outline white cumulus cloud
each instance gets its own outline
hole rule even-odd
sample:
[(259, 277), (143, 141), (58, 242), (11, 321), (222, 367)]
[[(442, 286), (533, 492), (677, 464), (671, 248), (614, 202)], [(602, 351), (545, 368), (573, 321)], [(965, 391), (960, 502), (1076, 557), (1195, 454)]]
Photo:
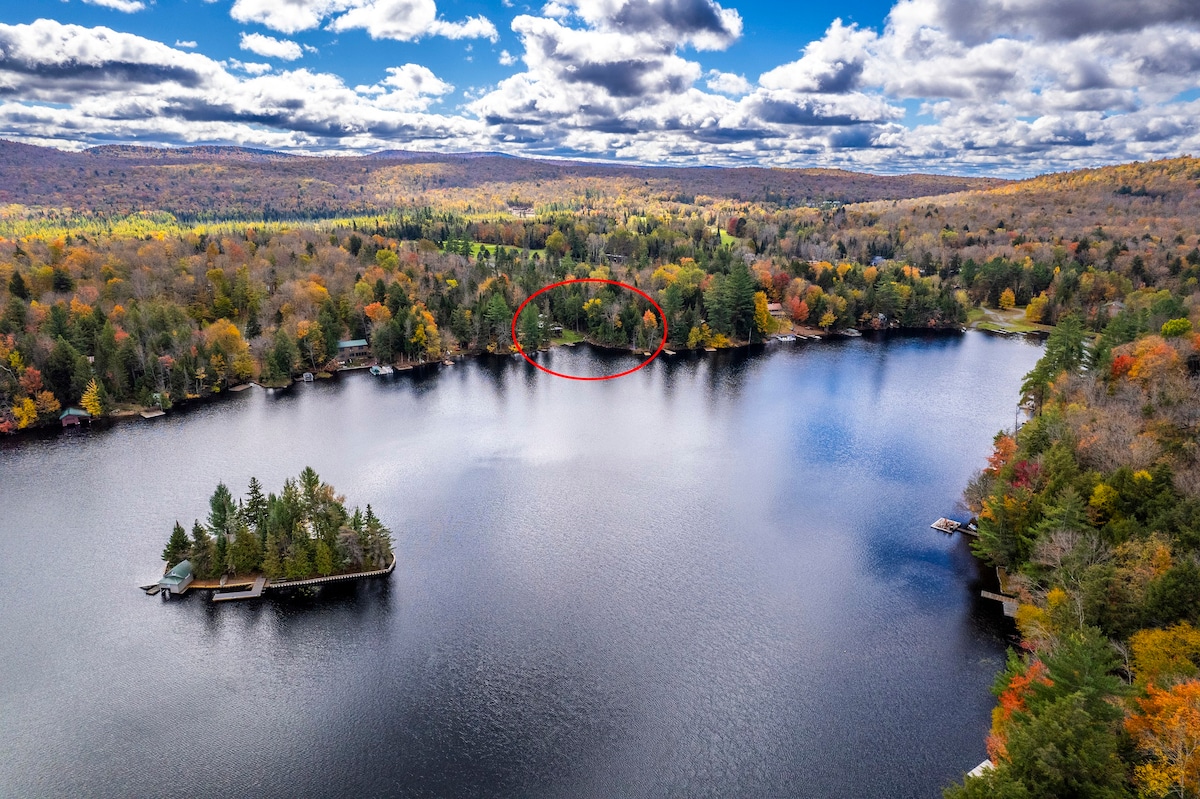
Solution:
[(256, 33), (247, 34), (243, 32), (240, 39), (240, 48), (261, 56), (289, 61), (298, 59), (302, 56), (304, 51), (298, 43), (290, 40), (282, 40)]
[(261, 24), (276, 31), (291, 34), (325, 25), (331, 31), (364, 30), (371, 38), (412, 41), (431, 36), (438, 36), (452, 39), (485, 38), (494, 42), (498, 40), (498, 33), (493, 23), (482, 15), (472, 16), (456, 21), (447, 20), (440, 16), (435, 0), (281, 0), (236, 0), (231, 10), (231, 17), (240, 22)]
[(89, 4), (107, 8), (127, 13), (132, 13), (144, 10), (146, 4), (141, 0), (84, 0), (84, 2)]

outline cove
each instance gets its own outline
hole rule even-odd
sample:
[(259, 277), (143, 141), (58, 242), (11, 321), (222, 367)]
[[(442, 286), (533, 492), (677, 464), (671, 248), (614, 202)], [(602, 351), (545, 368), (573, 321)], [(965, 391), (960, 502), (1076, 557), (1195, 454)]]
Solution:
[[(0, 795), (515, 796), (527, 797), (796, 796), (931, 797), (982, 759), (992, 699), (988, 691), (1012, 633), (997, 605), (979, 598), (979, 568), (963, 540), (929, 529), (929, 522), (952, 511), (967, 478), (984, 463), (995, 431), (1012, 425), (1019, 382), (1041, 354), (1038, 345), (971, 332), (961, 335), (871, 337), (657, 361), (625, 379), (589, 383), (556, 379), (510, 357), (465, 361), (425, 376), (351, 374), (278, 392), (253, 391), (160, 418), (0, 444), (0, 583), (5, 590), (0, 687)], [(213, 484), (224, 480), (240, 496), (251, 474), (273, 487), (308, 464), (359, 506), (368, 503), (393, 531), (398, 562), (390, 581), (324, 589), (319, 596), (214, 605), (202, 591), (165, 604), (136, 590), (161, 571), (159, 556), (173, 522), (203, 518)], [(580, 346), (539, 354), (552, 369), (572, 374), (608, 374), (633, 358)]]

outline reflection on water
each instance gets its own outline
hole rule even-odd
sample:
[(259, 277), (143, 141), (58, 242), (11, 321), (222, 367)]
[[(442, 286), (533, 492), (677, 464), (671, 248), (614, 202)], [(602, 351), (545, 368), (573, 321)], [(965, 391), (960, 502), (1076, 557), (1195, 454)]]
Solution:
[[(1035, 347), (973, 333), (962, 336), (869, 339), (665, 360), (617, 381), (583, 383), (553, 378), (522, 362), (496, 357), (389, 379), (356, 373), (279, 392), (250, 391), (165, 418), (0, 444), (0, 583), (6, 590), (0, 697), (0, 796), (248, 795), (559, 796), (928, 796), (982, 759), (993, 673), (1001, 666), (1007, 627), (978, 595), (977, 567), (963, 541), (929, 530), (929, 520), (953, 511), (962, 484), (983, 460), (995, 430), (1011, 424), (1017, 385), (1040, 353)], [(172, 522), (201, 518), (218, 479), (241, 491), (252, 474), (273, 488), (309, 464), (357, 505), (370, 503), (395, 532), (400, 562), (390, 581), (325, 589), (322, 594), (214, 606), (201, 592), (164, 604), (135, 590), (151, 578)], [(578, 347), (539, 355), (550, 368), (574, 374), (610, 374), (629, 359)]]

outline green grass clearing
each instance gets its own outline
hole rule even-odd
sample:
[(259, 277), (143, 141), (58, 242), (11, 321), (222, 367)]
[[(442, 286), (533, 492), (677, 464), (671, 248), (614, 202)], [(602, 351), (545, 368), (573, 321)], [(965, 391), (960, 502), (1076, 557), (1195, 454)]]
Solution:
[(560, 337), (556, 337), (551, 340), (551, 344), (559, 345), (571, 343), (576, 343), (584, 341), (585, 337), (581, 334), (569, 329), (565, 329)]
[(1025, 308), (1015, 308), (1007, 310), (978, 308), (973, 308), (968, 314), (968, 325), (980, 330), (1005, 333), (1018, 333), (1041, 332), (1047, 333), (1053, 330), (1052, 326), (1027, 321), (1024, 314)]

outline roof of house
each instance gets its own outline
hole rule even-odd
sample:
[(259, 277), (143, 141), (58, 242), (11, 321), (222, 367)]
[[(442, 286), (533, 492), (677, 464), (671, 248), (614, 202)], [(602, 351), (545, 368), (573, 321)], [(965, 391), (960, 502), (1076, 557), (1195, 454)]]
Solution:
[(183, 582), (192, 575), (192, 567), (189, 560), (184, 560), (167, 572), (159, 582), (160, 585), (164, 583), (172, 585), (177, 585)]
[(65, 418), (68, 416), (74, 416), (84, 418), (90, 418), (90, 414), (86, 411), (75, 407), (69, 407), (59, 415), (60, 420)]
[(347, 340), (339, 341), (337, 345), (339, 349), (355, 347), (365, 347), (369, 345), (366, 339), (355, 339), (353, 340)]

